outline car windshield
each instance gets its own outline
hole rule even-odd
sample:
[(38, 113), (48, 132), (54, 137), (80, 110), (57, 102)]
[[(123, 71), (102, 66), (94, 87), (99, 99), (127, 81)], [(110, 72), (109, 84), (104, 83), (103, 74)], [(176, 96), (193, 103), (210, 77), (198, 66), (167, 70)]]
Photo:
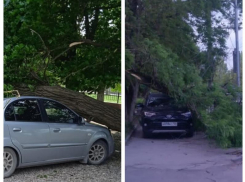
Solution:
[(147, 106), (150, 107), (158, 107), (173, 106), (174, 104), (174, 100), (169, 98), (159, 97), (151, 97), (148, 102)]

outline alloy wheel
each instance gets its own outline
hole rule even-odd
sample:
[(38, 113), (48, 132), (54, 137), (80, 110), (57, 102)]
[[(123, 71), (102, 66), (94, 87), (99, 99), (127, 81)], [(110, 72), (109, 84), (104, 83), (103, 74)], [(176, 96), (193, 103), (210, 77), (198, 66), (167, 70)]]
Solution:
[(4, 162), (4, 173), (6, 173), (10, 171), (13, 167), (14, 163), (12, 154), (8, 152), (4, 152), (3, 156)]
[(105, 156), (105, 149), (102, 145), (98, 144), (96, 144), (92, 146), (89, 152), (89, 158), (91, 162), (99, 162), (103, 160)]

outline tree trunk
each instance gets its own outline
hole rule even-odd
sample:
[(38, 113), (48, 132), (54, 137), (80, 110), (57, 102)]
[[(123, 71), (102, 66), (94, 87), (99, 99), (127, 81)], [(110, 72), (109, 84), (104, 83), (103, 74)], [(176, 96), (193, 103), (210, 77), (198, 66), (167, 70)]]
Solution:
[(146, 88), (143, 93), (142, 95), (145, 100), (147, 96), (150, 91), (151, 88), (150, 87), (146, 87)]
[(83, 117), (88, 118), (93, 118), (92, 120), (98, 123), (105, 125), (109, 128), (117, 131), (121, 131), (121, 110), (108, 105), (105, 103), (92, 98), (81, 93), (64, 88), (57, 86), (40, 86), (36, 87), (34, 92), (30, 91), (30, 89), (26, 87), (17, 86), (19, 87), (15, 87), (19, 90), (21, 96), (27, 95), (30, 96), (37, 96), (50, 98), (55, 100), (67, 106)]
[(207, 39), (207, 63), (209, 64), (210, 68), (210, 75), (208, 79), (208, 88), (211, 88), (213, 85), (213, 80), (215, 72), (215, 68), (213, 50), (213, 35), (212, 22), (211, 5), (211, 4), (207, 2), (206, 7), (206, 21), (205, 23), (207, 31), (206, 33)]
[(104, 88), (103, 87), (99, 89), (98, 92), (97, 96), (97, 100), (104, 102)]
[(133, 119), (135, 108), (136, 102), (138, 94), (139, 86), (139, 85), (138, 81), (135, 81), (135, 85), (132, 86), (132, 95), (130, 108), (130, 112), (128, 113), (129, 115), (129, 121), (132, 122), (133, 122), (134, 117)]
[(129, 103), (128, 105), (129, 101), (129, 98), (128, 100), (129, 95), (127, 87), (125, 89), (125, 122), (128, 122), (128, 109), (129, 105), (128, 107)]
[[(133, 120), (133, 116), (135, 108), (135, 106), (138, 94), (139, 87), (139, 83), (138, 80), (133, 78), (130, 82), (130, 84), (128, 88), (126, 88), (125, 95), (126, 93), (125, 104), (125, 117), (128, 122), (132, 122)], [(130, 77), (129, 79), (131, 79)]]

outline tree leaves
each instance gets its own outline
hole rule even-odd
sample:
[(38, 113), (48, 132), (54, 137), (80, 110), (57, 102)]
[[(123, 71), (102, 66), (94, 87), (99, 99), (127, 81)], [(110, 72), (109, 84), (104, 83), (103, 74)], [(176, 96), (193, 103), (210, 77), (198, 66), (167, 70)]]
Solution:
[[(152, 80), (151, 87), (163, 92), (162, 88), (156, 86), (156, 82), (166, 86), (169, 93), (168, 94), (175, 98), (179, 104), (186, 105), (191, 109), (195, 117), (195, 126), (202, 126), (202, 130), (205, 130), (211, 138), (215, 139), (217, 143), (224, 147), (228, 147), (241, 145), (241, 124), (240, 122), (242, 114), (240, 105), (234, 101), (237, 96), (237, 90), (232, 81), (228, 79), (231, 74), (225, 71), (226, 67), (224, 60), (227, 51), (225, 43), (225, 39), (227, 35), (227, 29), (221, 23), (221, 18), (228, 18), (225, 12), (229, 10), (231, 5), (228, 3), (224, 4), (220, 1), (213, 1), (191, 0), (174, 2), (169, 0), (148, 0), (140, 1), (128, 0), (126, 3), (126, 68), (139, 75), (143, 74)], [(233, 88), (230, 90), (221, 86), (225, 79)], [(228, 96), (227, 93), (234, 93)], [(218, 13), (220, 17), (217, 17), (217, 11)], [(219, 77), (217, 80), (217, 73)]]
[[(6, 83), (12, 84), (16, 82), (21, 82), (29, 84), (39, 84), (40, 80), (51, 85), (62, 84), (71, 89), (78, 90), (95, 90), (100, 86), (97, 84), (103, 84), (103, 88), (113, 86), (120, 81), (120, 44), (121, 46), (120, 37), (120, 8), (118, 0), (111, 0), (108, 2), (102, 1), (87, 1), (85, 2), (76, 0), (71, 2), (65, 2), (57, 0), (50, 2), (46, 0), (31, 1), (25, 0), (19, 1), (5, 1), (5, 17), (4, 30), (5, 34), (4, 39), (6, 60), (5, 61), (5, 75), (8, 75), (5, 80)], [(87, 40), (86, 28), (92, 31), (94, 40)], [(94, 9), (102, 9), (96, 22), (92, 23), (95, 17)], [(86, 27), (85, 22), (85, 12), (88, 12), (90, 26)], [(35, 71), (35, 78), (32, 76)], [(85, 39), (86, 43), (82, 44)], [(110, 45), (109, 49), (106, 45)]]

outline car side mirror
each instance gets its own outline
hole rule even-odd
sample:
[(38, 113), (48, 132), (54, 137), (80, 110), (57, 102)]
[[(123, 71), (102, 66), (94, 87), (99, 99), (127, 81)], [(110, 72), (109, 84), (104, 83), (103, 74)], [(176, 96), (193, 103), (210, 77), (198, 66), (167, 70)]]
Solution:
[(84, 125), (85, 123), (84, 119), (80, 116), (78, 118), (78, 124), (80, 125)]

